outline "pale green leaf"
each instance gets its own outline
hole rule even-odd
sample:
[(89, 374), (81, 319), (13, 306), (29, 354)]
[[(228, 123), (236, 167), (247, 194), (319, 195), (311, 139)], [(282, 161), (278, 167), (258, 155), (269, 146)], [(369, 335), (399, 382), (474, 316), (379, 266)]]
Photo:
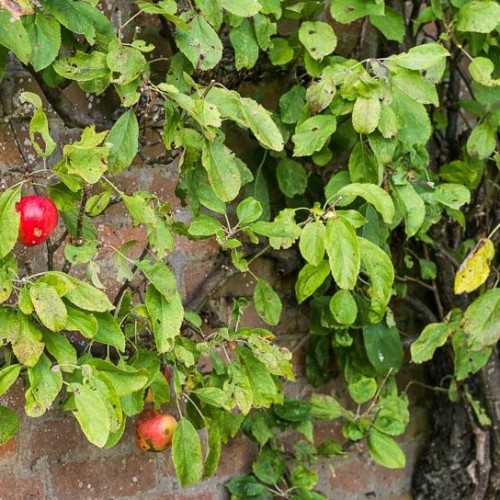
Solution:
[(337, 43), (337, 38), (333, 29), (329, 24), (320, 21), (314, 22), (306, 21), (301, 24), (298, 33), (299, 39), (313, 59), (321, 60), (326, 56), (330, 54), (335, 50)]
[(3, 259), (12, 249), (17, 241), (19, 229), (20, 215), (16, 208), (16, 206), (21, 197), (21, 186), (8, 189), (1, 194), (0, 199), (0, 234), (2, 235), (0, 239), (0, 259)]
[(335, 281), (340, 288), (345, 289), (352, 290), (355, 286), (360, 269), (361, 258), (359, 245), (355, 230), (349, 222), (341, 217), (329, 219), (326, 226), (325, 248), (329, 258), (330, 270)]
[(190, 421), (183, 417), (178, 423), (174, 431), (172, 446), (172, 459), (177, 476), (181, 484), (181, 486), (185, 488), (194, 484), (201, 480), (203, 466), (201, 444), (200, 439), (196, 430)]
[(108, 158), (108, 167), (113, 174), (119, 173), (129, 167), (138, 151), (138, 140), (139, 128), (136, 116), (133, 111), (129, 110), (120, 116), (111, 129), (106, 139), (106, 141), (112, 144)]
[(329, 274), (330, 272), (329, 262), (323, 259), (317, 267), (308, 263), (300, 271), (295, 285), (295, 289), (297, 300), (299, 304), (312, 295), (323, 283)]

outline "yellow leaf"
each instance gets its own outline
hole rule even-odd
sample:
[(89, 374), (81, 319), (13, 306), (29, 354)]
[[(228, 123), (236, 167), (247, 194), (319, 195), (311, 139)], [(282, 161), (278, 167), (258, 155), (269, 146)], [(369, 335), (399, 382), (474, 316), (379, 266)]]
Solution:
[(455, 294), (460, 294), (466, 292), (472, 292), (484, 283), (488, 277), (490, 272), (490, 264), (495, 254), (493, 242), (489, 239), (485, 238), (481, 238), (475, 248), (469, 254), (460, 266), (456, 274), (455, 279), (454, 288)]

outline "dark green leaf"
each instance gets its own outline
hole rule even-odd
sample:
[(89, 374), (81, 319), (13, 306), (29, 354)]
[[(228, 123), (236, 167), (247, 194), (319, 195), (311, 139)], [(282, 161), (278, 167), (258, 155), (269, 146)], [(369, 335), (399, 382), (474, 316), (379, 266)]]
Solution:
[(376, 370), (381, 374), (386, 374), (389, 370), (398, 371), (403, 361), (403, 346), (396, 327), (389, 327), (383, 322), (375, 324), (368, 324), (363, 327), (363, 336), (366, 352), (369, 360)]

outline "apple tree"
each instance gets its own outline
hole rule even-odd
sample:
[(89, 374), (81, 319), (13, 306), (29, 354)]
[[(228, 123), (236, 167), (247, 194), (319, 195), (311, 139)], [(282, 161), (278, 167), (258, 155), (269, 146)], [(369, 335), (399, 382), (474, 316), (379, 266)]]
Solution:
[[(409, 421), (408, 387), (398, 387), (396, 376), (405, 362), (432, 362), (441, 350), (451, 361), (447, 378), (435, 388), (469, 411), (471, 428), (491, 440), (491, 455), (477, 456), (477, 495), (500, 490), (500, 363), (496, 347), (500, 334), (500, 293), (495, 249), (499, 244), (500, 4), (497, 0), (330, 0), (183, 0), (133, 1), (114, 12), (97, 0), (0, 1), (0, 79), (15, 66), (31, 72), (41, 91), (16, 94), (17, 107), (5, 120), (28, 120), (31, 143), (37, 154), (36, 168), (12, 169), (0, 198), (0, 395), (21, 377), (25, 386), (25, 414), (38, 418), (61, 399), (60, 410), (73, 413), (88, 440), (99, 448), (113, 447), (122, 437), (127, 421), (151, 405), (177, 415), (171, 456), (182, 486), (189, 486), (215, 473), (223, 447), (240, 429), (261, 447), (251, 474), (233, 478), (227, 486), (234, 498), (271, 498), (318, 499), (316, 459), (348, 453), (351, 443), (366, 441), (371, 459), (388, 468), (405, 468), (405, 456), (396, 438), (404, 433)], [(292, 253), (300, 264), (295, 273), (296, 303), (307, 306), (310, 316), (305, 372), (316, 392), (305, 401), (286, 397), (283, 383), (293, 382), (292, 355), (272, 333), (281, 316), (282, 300), (267, 280), (255, 274), (254, 308), (269, 328), (243, 327), (247, 299), (237, 299), (225, 325), (207, 329), (199, 315), (207, 296), (183, 303), (169, 259), (178, 234), (195, 241), (211, 238), (218, 243), (227, 275), (253, 272), (249, 265), (263, 255)], [(145, 148), (151, 141), (162, 145), (162, 163), (178, 165), (177, 195), (193, 216), (189, 222), (177, 219), (170, 202), (150, 192), (121, 189), (115, 179), (130, 167), (137, 156), (148, 162)], [(130, 224), (146, 230), (141, 252), (132, 255), (134, 240), (114, 249), (118, 293), (112, 297), (99, 281), (99, 253), (107, 243), (98, 239), (95, 228), (106, 211), (118, 203), (128, 211)], [(73, 83), (91, 99), (100, 95), (116, 105), (110, 116), (100, 120), (73, 107), (63, 90)], [(37, 245), (48, 257), (45, 271), (29, 275), (19, 259), (17, 242)], [(314, 422), (341, 420), (344, 442), (313, 443)], [(47, 116), (47, 102), (67, 126), (80, 131), (75, 142), (56, 144)], [(27, 215), (23, 209), (30, 194), (39, 205), (57, 207), (61, 220), (54, 234), (53, 214), (45, 234), (40, 228), (48, 215)], [(333, 377), (332, 365), (341, 372), (351, 401), (341, 401), (319, 389)], [(0, 407), (0, 443), (5, 443), (19, 430), (18, 416), (7, 407)], [(413, 335), (403, 331), (401, 307), (412, 312), (421, 328)], [(158, 53), (145, 28), (152, 24), (169, 47), (168, 55)], [(279, 435), (290, 428), (304, 437), (288, 450), (279, 443)], [(342, 39), (349, 25), (355, 43)], [(243, 144), (252, 151), (248, 158), (238, 148)], [(200, 367), (200, 359), (210, 359), (209, 369)], [(173, 373), (171, 382), (164, 375), (165, 366)], [(27, 230), (39, 239), (24, 238)], [(82, 264), (87, 273), (74, 272)]]

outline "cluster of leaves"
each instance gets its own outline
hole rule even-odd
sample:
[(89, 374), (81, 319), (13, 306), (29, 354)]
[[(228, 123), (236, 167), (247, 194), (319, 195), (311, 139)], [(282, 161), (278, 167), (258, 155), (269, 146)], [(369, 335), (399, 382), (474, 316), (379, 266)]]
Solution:
[[(85, 127), (79, 141), (63, 146), (61, 159), (50, 169), (29, 174), (45, 177), (47, 194), (61, 211), (66, 233), (63, 268), (20, 278), (14, 249), (20, 220), (15, 208), (25, 179), (0, 196), (0, 296), (5, 327), (0, 338), (4, 365), (0, 373), (0, 395), (23, 374), (26, 388), (26, 414), (39, 417), (62, 395), (61, 409), (73, 412), (88, 439), (99, 447), (112, 447), (122, 436), (126, 419), (143, 410), (145, 390), (151, 388), (155, 404), (177, 405), (181, 419), (174, 436), (172, 459), (184, 487), (214, 474), (224, 444), (241, 428), (262, 447), (252, 475), (235, 478), (228, 486), (235, 498), (268, 498), (277, 493), (288, 498), (315, 498), (316, 473), (310, 467), (319, 455), (331, 456), (343, 453), (341, 444), (329, 441), (314, 447), (313, 420), (343, 419), (342, 433), (348, 443), (367, 439), (371, 458), (389, 468), (405, 467), (405, 456), (394, 437), (402, 434), (408, 422), (408, 398), (396, 388), (395, 377), (403, 361), (403, 345), (390, 301), (407, 296), (409, 280), (436, 282), (437, 266), (429, 257), (419, 258), (420, 277), (415, 278), (412, 244), (435, 248), (432, 229), (449, 220), (467, 230), (464, 209), (477, 189), (498, 176), (497, 136), (500, 125), (499, 31), (500, 3), (490, 0), (428, 2), (411, 21), (382, 0), (333, 2), (273, 0), (194, 0), (193, 4), (168, 0), (135, 2), (139, 15), (160, 17), (171, 37), (173, 51), (166, 74), (156, 73), (146, 56), (156, 47), (126, 30), (138, 14), (116, 28), (95, 1), (41, 0), (36, 5), (25, 1), (0, 11), (0, 77), (5, 72), (9, 50), (48, 88), (75, 82), (85, 93), (113, 93), (121, 102), (121, 114), (109, 131)], [(228, 325), (204, 336), (199, 315), (184, 308), (174, 275), (165, 259), (174, 248), (175, 233), (194, 239), (214, 238), (239, 272), (250, 272), (251, 247), (263, 243), (277, 251), (295, 247), (304, 261), (295, 283), (297, 303), (308, 303), (311, 315), (306, 374), (316, 388), (328, 380), (333, 359), (343, 373), (355, 410), (329, 395), (314, 395), (309, 402), (284, 399), (282, 381), (293, 380), (290, 352), (275, 345), (271, 331), (240, 326), (247, 300), (236, 300)], [(455, 379), (458, 384), (484, 365), (500, 335), (500, 293), (494, 284), (463, 311), (453, 308), (443, 321), (428, 325), (410, 350), (415, 363), (431, 359), (436, 349), (450, 340), (455, 352)], [(143, 95), (154, 96), (162, 104), (161, 141), (167, 151), (177, 151), (180, 167), (178, 193), (194, 215), (189, 226), (176, 221), (167, 204), (150, 192), (124, 193), (113, 184), (113, 177), (131, 166), (147, 128), (140, 120)], [(125, 286), (114, 300), (106, 296), (99, 275), (96, 223), (112, 203), (123, 203), (133, 224), (146, 229), (147, 245), (140, 258), (128, 257), (135, 241), (114, 250), (118, 281), (129, 285), (139, 271), (145, 279), (143, 294)], [(234, 50), (234, 72), (286, 69), (291, 75), (274, 112), (215, 81), (205, 85), (202, 76), (222, 63), (225, 44)], [(442, 106), (453, 64), (459, 67), (470, 98), (459, 104), (477, 124), (455, 156), (440, 166), (428, 144), (445, 136), (449, 117)], [(338, 40), (327, 14), (337, 23), (369, 22), (391, 47), (406, 42), (409, 50), (392, 50), (384, 57), (359, 60), (334, 54)], [(472, 292), (486, 283), (494, 256), (493, 232), (474, 247), (457, 274), (455, 293)], [(36, 108), (30, 123), (31, 142), (43, 161), (50, 161), (56, 148), (39, 95), (24, 92), (20, 99)], [(253, 297), (257, 313), (271, 327), (280, 322), (282, 300), (268, 282), (257, 277)], [(260, 164), (245, 164), (226, 143), (228, 130), (249, 141)], [(277, 433), (291, 428), (305, 436), (292, 453), (297, 465), (288, 472), (288, 453), (275, 442)], [(18, 429), (17, 415), (1, 406), (0, 442), (6, 442)], [(175, 367), (172, 389), (166, 384), (159, 367), (165, 363)], [(475, 244), (465, 239), (455, 255), (462, 260)], [(86, 266), (85, 281), (69, 274), (76, 266)], [(204, 457), (198, 432), (204, 429), (208, 436)], [(66, 332), (78, 332), (83, 342), (73, 345)], [(210, 360), (210, 372), (200, 370), (201, 358)]]

